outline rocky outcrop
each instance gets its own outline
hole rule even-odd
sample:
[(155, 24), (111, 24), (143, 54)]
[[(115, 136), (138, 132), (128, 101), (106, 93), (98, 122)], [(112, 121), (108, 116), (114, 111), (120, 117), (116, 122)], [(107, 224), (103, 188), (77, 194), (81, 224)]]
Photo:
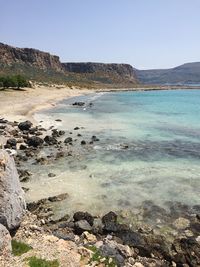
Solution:
[(121, 76), (130, 80), (131, 81), (136, 82), (137, 80), (135, 73), (135, 72), (132, 66), (128, 64), (117, 64), (113, 63), (111, 64), (99, 63), (87, 62), (85, 63), (64, 63), (62, 64), (65, 70), (69, 72), (80, 73), (102, 73), (113, 74)]
[(17, 228), (20, 224), (21, 219), (24, 213), (25, 205), (24, 193), (20, 185), (19, 178), (15, 164), (13, 159), (5, 150), (0, 150), (0, 223), (7, 227), (10, 230)]
[(51, 55), (51, 54), (34, 49), (30, 48), (18, 48), (7, 45), (0, 43), (0, 64), (3, 65), (12, 65), (16, 63), (27, 65), (39, 68), (40, 69), (46, 70), (51, 69), (57, 72), (63, 72), (62, 64), (61, 63), (58, 56)]
[(42, 51), (30, 48), (20, 48), (14, 47), (0, 43), (0, 74), (7, 75), (11, 75), (20, 73), (24, 75), (28, 78), (34, 80), (45, 81), (64, 82), (76, 84), (86, 86), (106, 84), (106, 87), (111, 87), (114, 83), (116, 88), (118, 84), (121, 87), (125, 86), (126, 87), (138, 83), (134, 69), (131, 65), (127, 64), (115, 64), (93, 63), (92, 62), (86, 63), (61, 63), (58, 57)]
[(0, 225), (0, 257), (7, 257), (11, 252), (11, 237), (9, 232), (6, 228), (6, 227), (1, 224)]

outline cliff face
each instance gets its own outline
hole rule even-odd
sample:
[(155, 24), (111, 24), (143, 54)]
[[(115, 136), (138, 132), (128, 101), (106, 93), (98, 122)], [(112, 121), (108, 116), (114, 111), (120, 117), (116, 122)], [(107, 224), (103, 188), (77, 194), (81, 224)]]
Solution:
[(57, 82), (76, 84), (81, 86), (100, 87), (131, 87), (133, 85), (138, 83), (135, 72), (132, 66), (127, 64), (115, 64), (93, 63), (92, 62), (86, 63), (61, 63), (58, 56), (55, 56), (45, 52), (30, 48), (18, 48), (0, 43), (0, 75), (22, 74), (29, 79), (48, 82), (52, 81)]
[(113, 74), (117, 75), (122, 76), (125, 78), (130, 79), (130, 81), (136, 82), (136, 75), (134, 70), (132, 66), (128, 64), (111, 64), (99, 63), (88, 62), (84, 63), (64, 63), (62, 64), (65, 70), (69, 72), (80, 73), (102, 73)]
[(62, 64), (61, 63), (58, 56), (54, 56), (49, 54), (50, 53), (43, 52), (35, 49), (27, 48), (17, 48), (0, 43), (0, 64), (4, 65), (8, 65), (10, 66), (16, 63), (23, 64), (36, 67), (37, 68), (44, 70), (51, 69), (58, 72), (63, 72)]

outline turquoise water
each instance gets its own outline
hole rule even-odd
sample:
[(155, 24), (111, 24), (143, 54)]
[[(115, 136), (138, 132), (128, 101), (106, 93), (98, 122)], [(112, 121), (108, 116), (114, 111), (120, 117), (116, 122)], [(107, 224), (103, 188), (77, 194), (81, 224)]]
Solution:
[[(44, 126), (55, 124), (55, 119), (60, 118), (63, 122), (56, 122), (57, 128), (71, 131), (77, 126), (81, 128), (70, 135), (75, 139), (74, 146), (79, 156), (70, 160), (62, 160), (50, 166), (42, 167), (39, 171), (40, 175), (32, 179), (29, 185), (28, 199), (34, 199), (65, 192), (69, 193), (69, 198), (57, 207), (59, 211), (88, 210), (94, 213), (104, 212), (109, 210), (134, 209), (141, 205), (144, 201), (149, 200), (160, 206), (167, 207), (169, 202), (179, 202), (193, 206), (200, 203), (200, 90), (175, 90), (169, 91), (125, 92), (92, 94), (88, 96), (74, 98), (60, 102), (56, 108), (36, 115), (36, 119), (45, 121)], [(70, 104), (76, 101), (86, 101), (86, 107), (75, 107)], [(53, 178), (46, 178), (47, 168), (58, 175)], [(96, 135), (100, 141), (89, 144), (92, 135)], [(84, 146), (79, 145), (81, 140), (85, 140), (88, 144)], [(81, 133), (82, 137), (77, 137), (77, 133)]]

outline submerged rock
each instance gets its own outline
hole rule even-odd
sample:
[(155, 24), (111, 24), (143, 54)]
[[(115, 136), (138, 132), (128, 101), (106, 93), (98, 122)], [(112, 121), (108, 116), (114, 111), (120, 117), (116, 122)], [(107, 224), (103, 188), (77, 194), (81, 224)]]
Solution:
[(64, 140), (64, 144), (65, 142), (67, 144), (72, 142), (74, 140), (70, 137), (68, 137)]
[(81, 145), (86, 145), (86, 141), (82, 140), (81, 143)]
[(189, 228), (190, 222), (188, 219), (180, 217), (181, 218), (176, 219), (173, 224), (177, 229), (186, 229), (188, 226)]
[(70, 196), (66, 193), (64, 193), (56, 196), (50, 197), (47, 199), (51, 202), (56, 202), (64, 200)]
[(91, 140), (94, 142), (100, 141), (99, 140), (96, 136), (92, 136)]
[(20, 224), (25, 208), (25, 202), (24, 193), (22, 189), (19, 181), (19, 177), (15, 165), (13, 158), (4, 150), (0, 150), (0, 206), (0, 223), (1, 223), (11, 230), (17, 228)]

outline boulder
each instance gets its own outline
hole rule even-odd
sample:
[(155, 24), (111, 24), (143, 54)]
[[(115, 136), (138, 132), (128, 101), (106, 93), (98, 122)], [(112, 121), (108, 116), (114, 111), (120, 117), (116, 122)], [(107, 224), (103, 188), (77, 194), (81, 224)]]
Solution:
[(27, 144), (30, 146), (37, 147), (42, 145), (44, 141), (40, 137), (36, 136), (31, 136), (33, 137), (29, 137), (27, 140)]
[(10, 147), (13, 148), (14, 147), (15, 148), (17, 144), (17, 143), (16, 139), (12, 138), (9, 138), (7, 141), (6, 145), (10, 148)]
[(116, 223), (117, 221), (117, 214), (111, 211), (110, 212), (106, 214), (102, 217), (102, 221), (104, 224), (112, 222)]
[(7, 256), (11, 253), (12, 248), (11, 247), (11, 237), (9, 232), (6, 228), (6, 227), (1, 224), (0, 225), (0, 258), (1, 256), (5, 258)]
[(94, 220), (94, 219), (92, 215), (87, 212), (83, 212), (79, 211), (79, 212), (74, 213), (73, 218), (75, 222), (82, 220), (86, 220), (92, 227)]
[(26, 129), (26, 131), (30, 129), (32, 125), (32, 123), (31, 122), (27, 120), (28, 121), (26, 121), (19, 123), (18, 127), (21, 131), (25, 131)]
[(19, 181), (19, 177), (17, 171), (13, 158), (4, 150), (0, 150), (0, 222), (10, 230), (17, 228), (20, 224), (25, 208), (26, 207), (25, 202), (24, 193), (22, 189)]
[(76, 222), (75, 221), (74, 228), (76, 234), (81, 234), (86, 231), (90, 232), (92, 229), (91, 225), (85, 220), (81, 220)]

